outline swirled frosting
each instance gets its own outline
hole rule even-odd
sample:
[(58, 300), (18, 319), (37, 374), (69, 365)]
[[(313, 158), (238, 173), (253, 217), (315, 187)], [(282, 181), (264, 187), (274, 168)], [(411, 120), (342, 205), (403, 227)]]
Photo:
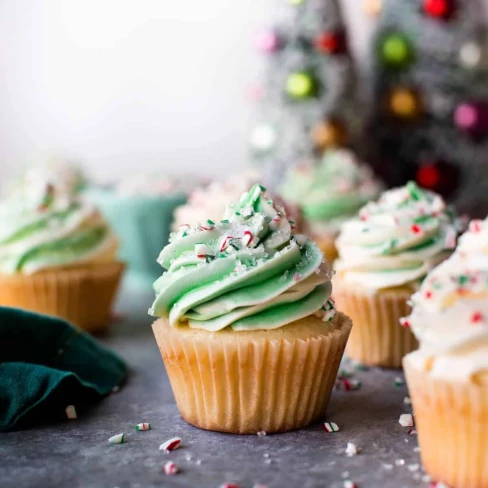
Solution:
[(432, 271), (424, 281), (420, 290), (412, 296), (412, 312), (410, 316), (402, 320), (402, 325), (411, 327), (421, 345), (418, 351), (409, 355), (409, 359), (417, 362), (419, 367), (429, 370), (432, 375), (454, 379), (467, 379), (480, 372), (488, 372), (488, 220), (471, 222), (469, 230), (461, 238), (456, 252), (447, 260)]
[(378, 196), (382, 188), (369, 167), (360, 163), (352, 152), (348, 150), (328, 150), (319, 164), (315, 165), (302, 165), (292, 170), (287, 176), (284, 183), (279, 191), (286, 200), (299, 205), (312, 233), (317, 234), (329, 233), (336, 234), (343, 222), (354, 216), (361, 206)]
[(62, 193), (59, 187), (49, 181), (38, 180), (0, 203), (0, 273), (8, 274), (17, 273), (30, 274), (47, 268), (113, 260), (117, 249), (117, 241), (105, 222), (96, 209), (70, 192)]
[(457, 231), (455, 225), (454, 216), (441, 197), (432, 192), (420, 189), (415, 183), (411, 182), (405, 186), (384, 192), (377, 202), (371, 202), (361, 209), (358, 217), (344, 224), (336, 243), (340, 258), (334, 263), (338, 274), (346, 283), (359, 285), (367, 289), (375, 290), (404, 285), (408, 285), (415, 289), (430, 270), (447, 257), (456, 244)]
[(174, 326), (186, 323), (191, 327), (215, 331), (230, 327), (236, 331), (277, 328), (312, 314), (317, 314), (325, 320), (333, 319), (335, 311), (330, 295), (332, 289), (328, 269), (317, 246), (303, 236), (295, 235), (283, 209), (265, 197), (263, 187), (255, 185), (236, 203), (229, 205), (222, 220), (218, 223), (209, 220), (198, 227), (183, 226), (178, 232), (172, 234), (170, 242), (162, 251), (157, 261), (167, 270), (154, 284), (156, 298), (150, 312), (153, 316), (166, 317)]

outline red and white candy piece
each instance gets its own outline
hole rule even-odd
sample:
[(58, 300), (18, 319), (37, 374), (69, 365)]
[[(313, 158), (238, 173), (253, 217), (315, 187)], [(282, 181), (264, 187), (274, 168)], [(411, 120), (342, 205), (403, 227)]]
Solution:
[(219, 247), (219, 251), (221, 252), (225, 251), (228, 247), (232, 239), (232, 236), (226, 235), (227, 236), (223, 236), (220, 242)]
[(344, 488), (358, 488), (358, 485), (352, 481), (351, 480), (347, 480), (345, 481), (344, 482)]
[(232, 483), (224, 483), (220, 485), (220, 488), (241, 488), (240, 485)]
[(196, 245), (195, 243), (195, 252), (197, 257), (200, 258), (205, 258), (207, 254), (208, 250), (208, 248), (206, 244), (201, 243), (197, 243)]
[(476, 324), (478, 324), (484, 322), (485, 319), (482, 313), (477, 311), (475, 311), (471, 316), (471, 323)]
[(401, 414), (399, 420), (400, 425), (403, 427), (413, 427), (414, 423), (412, 414)]
[(113, 436), (108, 439), (108, 442), (112, 444), (120, 444), (124, 443), (125, 437), (124, 433), (120, 433)]
[(408, 435), (416, 435), (417, 433), (416, 429), (412, 428), (410, 430), (409, 428)]
[(251, 244), (253, 240), (253, 235), (250, 230), (245, 230), (242, 239), (242, 243), (243, 243), (245, 247), (249, 247)]
[(332, 422), (325, 422), (324, 424), (324, 428), (326, 432), (330, 433), (332, 432), (336, 432), (340, 430), (338, 425), (336, 423)]
[(442, 482), (430, 482), (429, 487), (430, 488), (450, 488), (450, 487)]
[(159, 446), (159, 450), (169, 452), (174, 450), (180, 447), (181, 442), (181, 438), (177, 437), (175, 437), (166, 441)]
[(163, 465), (163, 470), (166, 475), (174, 475), (178, 473), (179, 471), (179, 469), (175, 462), (169, 461)]
[(137, 431), (149, 431), (151, 427), (150, 424), (151, 423), (147, 423), (143, 422), (136, 425), (136, 427), (135, 427)]
[(477, 233), (481, 232), (482, 228), (482, 221), (478, 219), (473, 219), (469, 224), (469, 231), (473, 233)]
[(208, 218), (204, 224), (200, 224), (200, 229), (205, 231), (212, 230), (215, 226), (215, 222), (209, 219)]
[(420, 234), (422, 232), (422, 228), (418, 225), (417, 224), (413, 224), (411, 227), (411, 231), (415, 234)]
[(179, 231), (184, 232), (186, 232), (191, 229), (191, 226), (188, 224), (183, 224), (179, 226)]
[(406, 317), (402, 317), (399, 322), (402, 327), (410, 328), (411, 326), (410, 322), (409, 321)]
[(457, 241), (457, 235), (455, 230), (451, 228), (450, 227), (446, 233), (445, 238), (444, 245), (446, 249), (453, 249), (456, 247)]
[(68, 419), (77, 419), (77, 415), (75, 407), (72, 405), (68, 405), (65, 410), (66, 415)]
[(340, 381), (340, 386), (346, 391), (350, 391), (357, 390), (361, 387), (361, 383), (359, 380), (353, 379), (341, 378)]

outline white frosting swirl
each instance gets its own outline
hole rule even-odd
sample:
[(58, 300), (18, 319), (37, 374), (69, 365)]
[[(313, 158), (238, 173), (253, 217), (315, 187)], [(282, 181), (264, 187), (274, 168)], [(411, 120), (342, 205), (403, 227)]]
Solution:
[(420, 342), (419, 350), (409, 355), (408, 360), (415, 362), (419, 368), (427, 370), (434, 376), (454, 380), (467, 380), (477, 373), (488, 371), (488, 221), (472, 221), (469, 231), (461, 237), (458, 248), (452, 257), (433, 270), (425, 280), (421, 288), (412, 298), (413, 309), (411, 315), (403, 320), (403, 325), (410, 326)]
[(336, 243), (340, 257), (335, 264), (337, 272), (345, 282), (363, 287), (371, 291), (397, 286), (408, 285), (414, 289), (418, 287), (422, 279), (431, 269), (448, 256), (449, 250), (455, 247), (457, 234), (452, 214), (441, 197), (431, 192), (420, 189), (412, 182), (404, 187), (393, 189), (383, 193), (379, 200), (366, 205), (359, 211), (359, 217), (347, 222), (342, 226), (341, 233)]

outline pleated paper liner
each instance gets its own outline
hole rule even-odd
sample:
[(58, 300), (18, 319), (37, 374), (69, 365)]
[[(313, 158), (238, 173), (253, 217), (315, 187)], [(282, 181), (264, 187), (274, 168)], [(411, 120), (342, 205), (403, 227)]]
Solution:
[(453, 382), (429, 377), (428, 372), (419, 370), (407, 357), (404, 361), (404, 368), (415, 414), (415, 422), (419, 440), (421, 459), (427, 473), (435, 480), (457, 488), (488, 488), (488, 381), (478, 382), (471, 380), (464, 382)]
[(90, 332), (96, 332), (105, 329), (109, 322), (111, 309), (124, 268), (123, 264), (119, 262), (109, 262), (50, 269), (30, 275), (17, 274), (13, 275), (0, 275), (0, 305), (21, 308), (63, 318), (75, 325)]
[(381, 290), (371, 294), (340, 282), (340, 276), (334, 282), (333, 294), (337, 308), (349, 316), (354, 324), (346, 351), (348, 357), (365, 365), (395, 368), (402, 368), (402, 358), (408, 353), (418, 348), (418, 343), (410, 329), (400, 326), (400, 318), (409, 315), (411, 308), (407, 303), (413, 292), (410, 288), (394, 288), (386, 290)]
[(325, 412), (352, 324), (350, 319), (342, 314), (338, 314), (332, 323), (322, 321), (314, 316), (308, 317), (274, 330), (263, 330), (236, 332), (229, 329), (213, 333), (185, 326), (174, 328), (164, 319), (160, 319), (153, 324), (153, 330), (165, 364), (180, 413), (187, 422), (202, 429), (243, 434), (255, 434), (260, 431), (271, 433), (301, 428), (323, 417)]

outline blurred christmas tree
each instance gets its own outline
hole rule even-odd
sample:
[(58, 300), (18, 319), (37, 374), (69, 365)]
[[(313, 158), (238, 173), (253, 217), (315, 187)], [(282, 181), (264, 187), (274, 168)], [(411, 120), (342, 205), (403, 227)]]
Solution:
[(379, 20), (379, 26), (374, 42), (375, 76), (375, 96), (370, 136), (377, 141), (379, 172), (390, 185), (402, 184), (409, 179), (416, 179), (419, 184), (438, 192), (456, 203), (461, 211), (484, 217), (488, 209), (488, 57), (486, 19), (479, 2), (472, 0), (383, 0)]
[(280, 2), (275, 26), (259, 33), (256, 41), (258, 49), (267, 56), (265, 83), (254, 92), (258, 103), (258, 118), (250, 134), (250, 145), (254, 162), (263, 170), (265, 180), (272, 186), (276, 185), (286, 169), (317, 158), (325, 148), (351, 145), (358, 130), (357, 124), (358, 116), (354, 100), (355, 88), (353, 68), (348, 49), (345, 29), (337, 0), (276, 0)]

